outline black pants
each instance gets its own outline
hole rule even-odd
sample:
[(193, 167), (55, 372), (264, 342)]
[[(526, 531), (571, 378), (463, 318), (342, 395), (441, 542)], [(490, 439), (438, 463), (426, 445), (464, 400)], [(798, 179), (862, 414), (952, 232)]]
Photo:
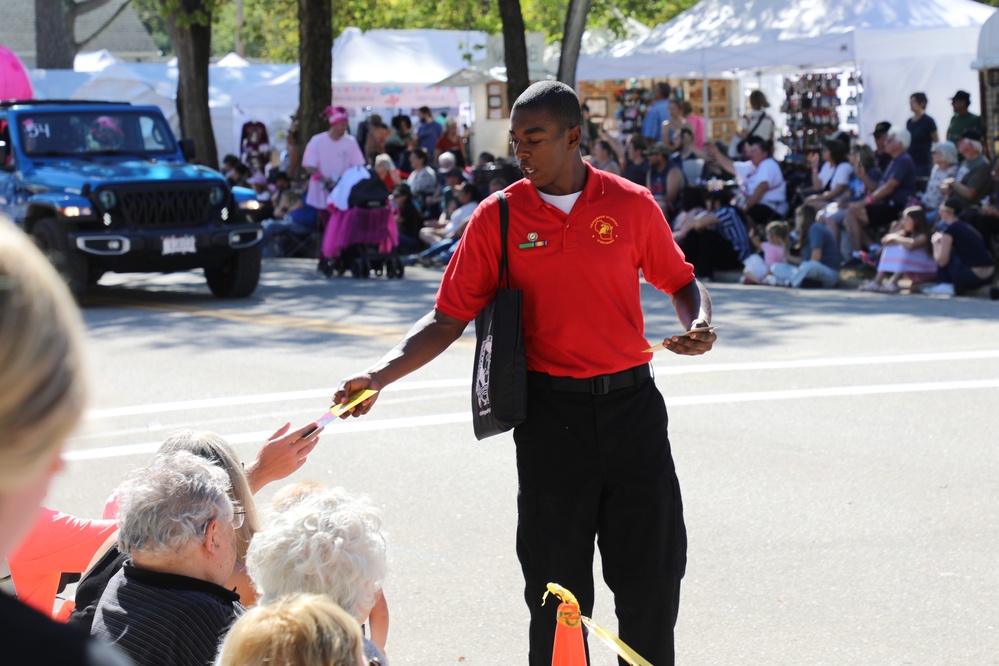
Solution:
[(694, 267), (696, 277), (713, 278), (715, 270), (742, 269), (742, 264), (737, 253), (729, 240), (719, 232), (710, 228), (698, 230), (693, 230), (688, 233), (679, 244), (687, 259)]
[[(558, 600), (540, 604), (548, 582), (555, 582), (575, 593), (584, 615), (593, 616), (594, 593), (592, 573), (594, 539), (601, 550), (604, 579), (614, 594), (619, 637), (655, 666), (674, 664), (674, 627), (678, 610), (680, 583), (686, 564), (686, 539), (681, 498), (667, 435), (668, 418), (663, 400), (652, 379), (635, 386), (600, 395), (562, 392), (530, 386), (527, 421), (515, 429), (519, 480), (517, 550), (525, 579), (525, 598), (531, 613), (530, 666), (551, 666)], [(608, 627), (608, 609), (602, 609), (594, 620)]]

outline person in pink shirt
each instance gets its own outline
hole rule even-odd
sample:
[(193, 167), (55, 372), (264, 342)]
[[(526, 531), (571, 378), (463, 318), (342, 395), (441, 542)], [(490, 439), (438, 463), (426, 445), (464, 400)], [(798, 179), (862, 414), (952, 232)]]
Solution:
[(328, 107), (325, 113), (329, 119), (330, 127), (328, 131), (317, 134), (311, 138), (305, 148), (301, 164), (311, 176), (305, 202), (320, 211), (320, 222), (324, 225), (328, 218), (327, 205), (327, 196), (344, 172), (353, 167), (365, 165), (365, 160), (357, 140), (347, 133), (348, 116), (345, 107)]
[(705, 141), (706, 123), (705, 118), (695, 115), (692, 104), (689, 101), (685, 100), (679, 104), (685, 120), (690, 124), (694, 134), (694, 144), (698, 150), (703, 150)]

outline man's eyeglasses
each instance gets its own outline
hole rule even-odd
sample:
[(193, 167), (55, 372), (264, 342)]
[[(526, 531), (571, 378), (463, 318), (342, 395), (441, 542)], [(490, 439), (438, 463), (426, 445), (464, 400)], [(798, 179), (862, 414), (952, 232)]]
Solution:
[(239, 509), (234, 511), (232, 520), (232, 524), (234, 529), (238, 529), (242, 527), (245, 521), (246, 509)]

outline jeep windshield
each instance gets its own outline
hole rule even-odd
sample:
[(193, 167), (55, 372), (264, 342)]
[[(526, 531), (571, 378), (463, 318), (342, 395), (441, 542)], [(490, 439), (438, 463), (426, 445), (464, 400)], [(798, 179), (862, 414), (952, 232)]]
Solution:
[(33, 111), (19, 115), (17, 122), (21, 146), (26, 155), (33, 157), (129, 156), (152, 157), (175, 154), (177, 150), (173, 134), (160, 114), (122, 107), (111, 107), (106, 109), (79, 111), (65, 109)]

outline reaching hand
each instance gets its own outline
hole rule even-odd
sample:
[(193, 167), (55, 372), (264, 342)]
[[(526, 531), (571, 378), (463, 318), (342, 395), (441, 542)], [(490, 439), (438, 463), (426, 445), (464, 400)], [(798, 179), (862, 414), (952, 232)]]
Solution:
[(315, 429), (317, 424), (313, 422), (289, 433), (291, 423), (286, 423), (273, 434), (258, 450), (255, 461), (247, 468), (246, 473), (251, 489), (255, 493), (268, 483), (285, 478), (301, 468), (305, 463), (309, 455), (318, 443), (321, 428), (306, 436), (306, 434)]

